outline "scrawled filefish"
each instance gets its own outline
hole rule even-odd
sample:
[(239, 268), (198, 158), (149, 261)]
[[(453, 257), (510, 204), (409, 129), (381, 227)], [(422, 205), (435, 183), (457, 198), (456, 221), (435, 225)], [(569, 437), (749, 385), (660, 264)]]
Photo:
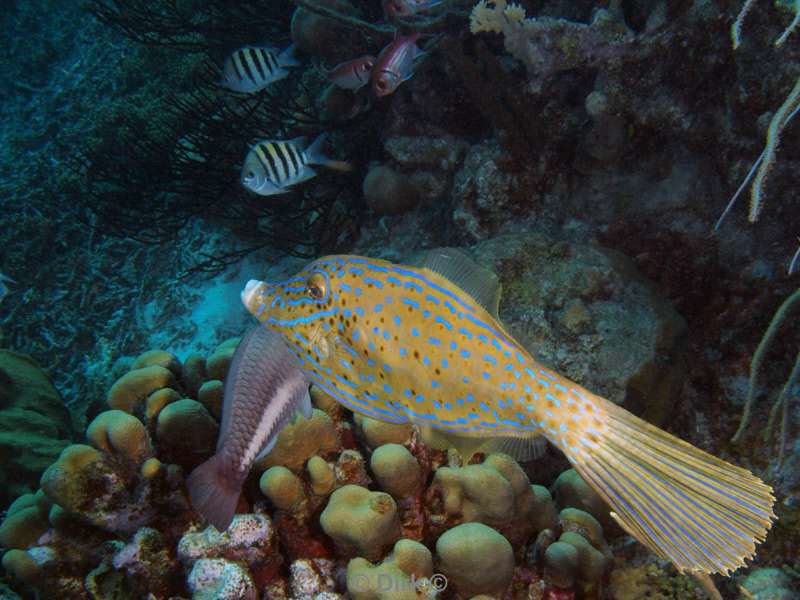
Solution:
[(519, 457), (528, 456), (531, 440), (541, 435), (562, 451), (582, 477), (605, 499), (618, 523), (634, 537), (680, 569), (698, 573), (729, 572), (754, 554), (756, 542), (764, 539), (774, 517), (772, 489), (748, 471), (725, 462), (649, 424), (616, 405), (536, 362), (500, 323), (497, 314), (499, 287), (496, 278), (459, 251), (443, 250), (431, 252), (418, 268), (358, 256), (330, 256), (314, 261), (294, 277), (278, 284), (250, 281), (241, 295), (246, 306), (264, 324), (283, 335), (309, 380), (356, 413), (395, 423), (409, 422), (446, 432), (474, 449), (498, 447)]
[(309, 419), (311, 415), (311, 403), (308, 391), (309, 383), (281, 336), (259, 325), (249, 331), (240, 342), (233, 357), (225, 380), (223, 415), (216, 453), (213, 457), (193, 470), (186, 481), (193, 507), (220, 531), (226, 530), (234, 515), (241, 489), (253, 463), (271, 450), (280, 431), (298, 411)]
[(322, 133), (307, 149), (305, 137), (299, 137), (288, 141), (266, 140), (259, 142), (252, 147), (245, 159), (241, 173), (241, 182), (244, 187), (259, 195), (272, 195), (287, 192), (290, 187), (314, 177), (317, 172), (309, 165), (320, 165), (340, 171), (348, 171), (352, 168), (348, 162), (331, 159), (324, 155), (322, 149), (327, 135)]
[(294, 49), (293, 45), (279, 53), (276, 48), (251, 46), (242, 47), (231, 54), (223, 64), (221, 84), (234, 91), (246, 93), (256, 92), (287, 76), (288, 72), (286, 67), (300, 66), (300, 62), (292, 56)]

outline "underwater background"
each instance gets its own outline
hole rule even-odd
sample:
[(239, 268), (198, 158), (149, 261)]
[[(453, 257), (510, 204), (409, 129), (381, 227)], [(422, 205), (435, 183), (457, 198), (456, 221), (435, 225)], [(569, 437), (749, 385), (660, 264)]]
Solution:
[[(800, 391), (798, 127), (792, 120), (800, 103), (800, 2), (652, 0), (479, 2), (464, 0), (89, 1), (78, 3), (32, 0), (4, 3), (0, 109), (0, 240), (0, 498), (1, 598), (616, 598), (706, 598), (702, 584), (637, 544), (610, 518), (600, 499), (552, 447), (540, 460), (518, 462), (503, 454), (478, 455), (466, 465), (455, 452), (427, 446), (414, 428), (357, 416), (312, 387), (312, 418), (298, 417), (250, 474), (234, 522), (224, 534), (205, 524), (188, 502), (184, 477), (214, 452), (221, 420), (223, 383), (239, 338), (254, 322), (239, 297), (248, 279), (282, 280), (325, 253), (355, 254), (405, 263), (427, 248), (458, 247), (498, 275), (503, 288), (499, 315), (535, 359), (661, 428), (758, 475), (775, 488), (777, 520), (749, 566), (713, 579), (723, 598), (800, 599)], [(277, 192), (249, 186), (246, 165), (263, 170)], [(738, 200), (720, 222), (727, 205), (755, 164)], [(387, 92), (372, 64), (389, 74)], [(308, 148), (322, 134), (320, 155)]]

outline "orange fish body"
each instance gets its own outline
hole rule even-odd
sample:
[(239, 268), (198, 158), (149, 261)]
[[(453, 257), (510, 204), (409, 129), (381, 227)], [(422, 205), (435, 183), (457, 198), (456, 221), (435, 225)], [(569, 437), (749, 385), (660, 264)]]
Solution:
[(612, 515), (628, 532), (681, 569), (702, 573), (726, 572), (739, 566), (755, 551), (755, 540), (763, 540), (773, 518), (771, 489), (745, 470), (718, 459), (645, 422), (540, 364), (505, 330), (496, 315), (500, 288), (495, 277), (456, 250), (431, 251), (421, 268), (354, 256), (330, 256), (316, 260), (290, 280), (276, 284), (250, 281), (242, 295), (245, 305), (264, 324), (282, 334), (308, 379), (356, 413), (395, 423), (410, 422), (474, 441), (501, 441), (499, 447), (519, 458), (531, 457), (536, 438), (543, 436), (562, 451), (588, 483), (600, 493), (612, 508)]

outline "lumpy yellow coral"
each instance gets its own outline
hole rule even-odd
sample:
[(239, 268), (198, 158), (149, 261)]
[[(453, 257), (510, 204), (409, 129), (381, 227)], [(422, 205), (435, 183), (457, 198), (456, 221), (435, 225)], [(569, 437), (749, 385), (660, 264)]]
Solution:
[(515, 4), (507, 4), (506, 0), (482, 0), (474, 7), (470, 17), (470, 31), (473, 33), (490, 32), (497, 33), (502, 33), (505, 25), (516, 22), (521, 22), (527, 17), (524, 9), (521, 5)]
[(510, 4), (503, 12), (503, 13), (508, 21), (523, 21), (526, 17), (526, 13), (524, 9), (521, 5), (515, 4)]

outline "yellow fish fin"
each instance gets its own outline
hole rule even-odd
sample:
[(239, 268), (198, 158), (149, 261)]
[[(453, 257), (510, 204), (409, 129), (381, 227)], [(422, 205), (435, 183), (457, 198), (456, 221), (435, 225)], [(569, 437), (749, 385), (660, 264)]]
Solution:
[(478, 453), (504, 453), (519, 461), (528, 461), (542, 456), (546, 448), (547, 441), (543, 436), (527, 437), (501, 437), (473, 436), (442, 431), (434, 428), (427, 424), (417, 424), (422, 440), (429, 446), (441, 450), (453, 448), (458, 451), (465, 463)]
[(744, 559), (754, 556), (756, 541), (763, 541), (774, 518), (772, 489), (748, 471), (723, 461), (644, 421), (601, 397), (592, 395), (585, 405), (592, 415), (583, 419), (568, 443), (559, 445), (580, 474), (609, 504), (612, 516), (625, 530), (660, 556), (674, 563), (679, 570), (694, 573), (727, 573), (744, 565)]
[(412, 262), (421, 267), (426, 268), (444, 277), (471, 297), (476, 303), (480, 305), (495, 319), (499, 319), (498, 310), (501, 293), (501, 285), (498, 277), (493, 271), (476, 263), (471, 257), (462, 250), (453, 248), (435, 248), (427, 251)]
[(491, 441), (492, 438), (482, 437), (477, 437), (443, 431), (432, 427), (428, 424), (417, 424), (420, 436), (427, 446), (443, 451), (452, 448), (458, 451), (462, 458), (464, 463), (468, 463), (474, 454), (486, 452), (483, 448), (486, 443)]
[(532, 437), (497, 437), (486, 440), (481, 448), (482, 452), (497, 452), (506, 454), (520, 462), (524, 462), (537, 459), (544, 455), (547, 445), (546, 439), (540, 435)]

